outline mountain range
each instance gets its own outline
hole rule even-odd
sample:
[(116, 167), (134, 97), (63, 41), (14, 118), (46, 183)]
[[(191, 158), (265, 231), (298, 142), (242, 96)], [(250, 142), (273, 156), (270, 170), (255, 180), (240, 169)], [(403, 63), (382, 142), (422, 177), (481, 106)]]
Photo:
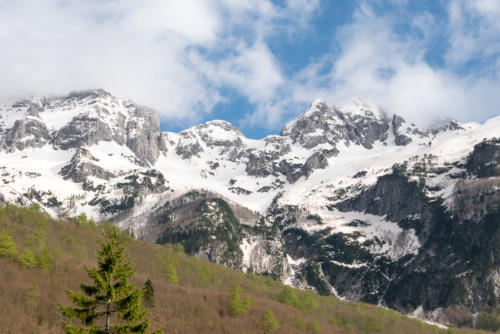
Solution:
[(358, 100), (342, 107), (329, 106), (325, 101), (315, 100), (301, 116), (285, 125), (280, 134), (257, 140), (246, 138), (241, 131), (226, 121), (214, 120), (177, 133), (160, 131), (160, 122), (155, 111), (126, 99), (118, 98), (103, 90), (72, 92), (68, 96), (25, 99), (0, 106), (0, 202), (29, 206), (36, 204), (53, 216), (86, 216), (98, 221), (109, 220), (138, 238), (160, 243), (181, 243), (187, 252), (220, 264), (250, 272), (268, 274), (287, 284), (352, 300), (359, 300), (388, 307), (433, 321), (455, 324), (447, 309), (459, 306), (473, 314), (495, 306), (500, 302), (500, 116), (480, 124), (451, 121), (434, 129), (422, 130), (397, 115), (389, 115), (377, 106)]

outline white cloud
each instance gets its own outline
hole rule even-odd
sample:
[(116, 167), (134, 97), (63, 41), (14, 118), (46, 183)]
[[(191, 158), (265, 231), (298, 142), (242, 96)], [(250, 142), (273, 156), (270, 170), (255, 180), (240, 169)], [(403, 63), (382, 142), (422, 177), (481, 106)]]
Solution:
[(472, 61), (478, 61), (485, 57), (498, 56), (500, 53), (500, 2), (496, 0), (456, 0), (449, 3), (449, 17), (450, 21), (449, 28), (451, 46), (447, 52), (446, 59), (451, 65), (459, 65)]
[[(498, 89), (500, 85), (500, 2), (493, 0), (453, 0), (448, 5), (448, 22), (440, 22), (430, 13), (425, 12), (417, 16), (399, 17), (409, 12), (381, 15), (373, 10), (370, 1), (362, 1), (351, 22), (336, 31), (334, 51), (319, 56), (301, 70), (291, 73), (285, 70), (268, 43), (275, 37), (287, 38), (290, 45), (307, 35), (311, 18), (320, 10), (320, 0), (285, 0), (277, 4), (269, 0), (185, 0), (181, 1), (171, 0), (28, 0), (18, 1), (0, 0), (0, 100), (29, 95), (64, 94), (72, 90), (100, 87), (120, 96), (125, 96), (157, 109), (165, 121), (200, 121), (209, 115), (217, 103), (226, 101), (225, 90), (236, 91), (254, 106), (255, 112), (243, 116), (242, 124), (248, 126), (256, 125), (277, 129), (317, 96), (338, 105), (356, 97), (379, 104), (390, 112), (401, 114), (411, 120), (427, 125), (437, 117), (481, 120), (499, 113), (492, 107), (500, 104)], [(442, 67), (428, 64), (425, 56), (442, 26), (447, 26), (446, 36), (449, 44)], [(489, 61), (480, 71), (457, 74), (457, 68), (477, 59)], [(416, 33), (402, 34), (397, 25), (405, 19)], [(393, 0), (403, 8), (407, 1)]]
[(497, 19), (499, 14), (500, 16), (500, 3), (496, 0), (478, 0), (474, 1), (471, 1), (470, 4), (471, 5), (477, 9), (480, 13), (486, 16), (490, 16), (497, 17)]
[[(315, 62), (310, 64), (290, 79), (285, 100), (269, 108), (269, 114), (256, 113), (254, 122), (267, 118), (274, 119), (276, 114), (286, 117), (295, 117), (296, 113), (291, 115), (287, 110), (292, 106), (304, 105), (318, 96), (338, 106), (357, 98), (378, 104), (391, 114), (396, 113), (421, 126), (430, 126), (441, 120), (453, 118), (465, 121), (481, 121), (499, 114), (500, 96), (500, 58), (484, 72), (474, 71), (468, 74), (458, 74), (454, 66), (445, 66), (441, 68), (429, 65), (426, 60), (427, 44), (432, 38), (434, 20), (426, 14), (413, 20), (413, 27), (421, 30), (419, 34), (401, 35), (397, 30), (398, 18), (390, 15), (383, 16), (377, 15), (366, 2), (358, 8), (354, 15), (354, 21), (341, 29), (336, 36), (340, 52), (325, 55)], [(499, 37), (481, 30), (469, 32), (466, 27), (459, 31), (467, 33), (461, 45), (452, 44), (448, 54), (460, 49), (466, 54), (465, 59), (470, 59), (479, 53), (492, 55), (500, 44), (495, 42)], [(454, 30), (457, 23), (455, 7), (450, 6), (450, 31)], [(478, 3), (468, 2), (459, 4), (470, 6)], [(469, 15), (484, 15), (477, 11)], [(467, 15), (461, 11), (459, 15)], [(452, 42), (455, 35), (451, 34)], [(489, 11), (485, 15), (492, 15)]]
[(275, 96), (276, 90), (284, 81), (282, 73), (280, 72), (279, 65), (266, 44), (261, 41), (257, 41), (254, 45), (248, 46), (244, 43), (241, 43), (237, 46), (232, 54), (216, 63), (209, 62), (198, 57), (193, 61), (199, 68), (204, 70), (205, 76), (210, 78), (212, 82), (221, 87), (228, 86), (239, 91), (242, 95), (246, 96), (251, 103), (257, 103), (271, 99)]
[(284, 24), (281, 20), (291, 15), (311, 13), (318, 1), (290, 0), (283, 6), (274, 5), (270, 0), (254, 1), (214, 0), (143, 0), (108, 0), (32, 0), (16, 1), (0, 0), (0, 74), (0, 99), (9, 99), (31, 95), (64, 94), (72, 90), (102, 87), (117, 95), (130, 97), (139, 102), (156, 108), (165, 120), (200, 120), (212, 111), (217, 103), (224, 100), (219, 91), (221, 87), (235, 88), (255, 104), (268, 99), (283, 79), (277, 62), (264, 41), (264, 37), (274, 34), (273, 24)]
[(193, 45), (213, 43), (218, 30), (219, 19), (217, 13), (193, 1), (173, 1), (122, 1), (44, 1), (2, 2), (0, 14), (0, 41), (3, 51), (0, 57), (0, 97), (5, 99), (27, 95), (64, 94), (72, 90), (102, 87), (118, 95), (130, 97), (157, 108), (163, 116), (171, 118), (198, 118), (201, 112), (208, 112), (220, 99), (217, 93), (201, 80), (198, 74), (184, 60), (186, 47)]
[(137, 1), (126, 1), (126, 10), (125, 17), (121, 19), (123, 25), (130, 29), (132, 33), (138, 32), (146, 36), (150, 35), (160, 39), (162, 33), (173, 33), (185, 38), (187, 43), (196, 43), (203, 44), (214, 41), (221, 24), (219, 15), (212, 6), (209, 5), (211, 1), (184, 0), (180, 1), (174, 0), (156, 0), (142, 1), (138, 7)]

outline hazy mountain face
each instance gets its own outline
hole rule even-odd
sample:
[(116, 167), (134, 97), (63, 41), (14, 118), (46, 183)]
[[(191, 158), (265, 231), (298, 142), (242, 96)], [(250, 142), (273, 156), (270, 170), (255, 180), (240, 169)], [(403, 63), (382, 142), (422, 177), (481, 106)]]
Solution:
[(156, 113), (129, 100), (119, 99), (102, 90), (75, 93), (62, 97), (25, 100), (0, 107), (0, 201), (28, 205), (36, 203), (53, 215), (86, 215), (97, 220), (109, 219), (138, 237), (160, 242), (182, 243), (188, 252), (229, 266), (259, 273), (270, 273), (276, 278), (298, 287), (312, 287), (322, 294), (334, 293), (342, 297), (386, 305), (402, 311), (425, 311), (442, 322), (445, 312), (429, 312), (460, 304), (475, 312), (499, 301), (500, 293), (500, 139), (500, 116), (481, 125), (452, 122), (438, 129), (423, 131), (396, 115), (390, 116), (374, 106), (359, 101), (337, 109), (318, 99), (297, 119), (285, 125), (279, 136), (269, 136), (261, 140), (248, 139), (235, 127), (224, 121), (212, 121), (178, 133), (160, 132)]

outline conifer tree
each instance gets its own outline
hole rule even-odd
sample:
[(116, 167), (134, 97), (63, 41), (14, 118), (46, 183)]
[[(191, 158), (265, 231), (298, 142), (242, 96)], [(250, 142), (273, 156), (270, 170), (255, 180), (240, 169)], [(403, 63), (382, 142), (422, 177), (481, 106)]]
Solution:
[(76, 306), (75, 308), (59, 305), (62, 313), (65, 317), (80, 321), (83, 326), (74, 326), (64, 321), (64, 329), (67, 334), (86, 333), (100, 334), (129, 333), (146, 333), (150, 322), (145, 318), (146, 312), (141, 308), (142, 291), (129, 282), (134, 273), (131, 264), (125, 262), (123, 240), (114, 226), (111, 231), (104, 234), (105, 241), (98, 241), (100, 248), (98, 252), (98, 265), (94, 268), (86, 268), (89, 277), (93, 281), (93, 285), (81, 284), (82, 293), (68, 291), (70, 299)]
[(154, 307), (154, 288), (152, 283), (150, 279), (148, 278), (145, 283), (144, 292), (144, 296), (143, 294), (145, 304), (150, 307)]

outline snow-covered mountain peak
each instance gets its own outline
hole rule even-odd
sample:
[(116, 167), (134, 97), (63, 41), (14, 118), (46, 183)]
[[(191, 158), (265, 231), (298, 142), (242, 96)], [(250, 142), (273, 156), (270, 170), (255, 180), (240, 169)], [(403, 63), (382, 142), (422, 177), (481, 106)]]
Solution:
[(330, 107), (323, 101), (319, 99), (314, 101), (305, 112), (296, 119), (288, 123), (282, 130), (281, 135), (290, 137), (294, 143), (298, 143), (305, 148), (309, 149), (321, 144), (329, 144), (332, 148), (341, 143), (347, 146), (352, 145), (361, 145), (368, 149), (372, 148), (374, 143), (378, 141), (385, 142), (388, 138), (388, 131), (390, 127), (389, 120), (383, 111), (379, 108), (363, 102), (354, 102), (340, 109), (334, 107)]
[[(190, 252), (235, 267), (269, 273), (303, 287), (332, 287), (342, 296), (353, 299), (369, 297), (372, 302), (398, 306), (399, 301), (384, 293), (390, 289), (398, 289), (398, 282), (406, 273), (427, 272), (426, 263), (434, 263), (425, 254), (434, 254), (434, 248), (425, 248), (436, 226), (453, 226), (458, 234), (477, 230), (478, 223), (471, 220), (473, 228), (461, 230), (462, 223), (449, 224), (442, 220), (442, 204), (449, 211), (478, 208), (455, 217), (479, 217), (499, 203), (500, 142), (497, 138), (500, 127), (500, 116), (482, 125), (452, 121), (437, 129), (424, 131), (396, 114), (389, 118), (378, 106), (357, 100), (338, 109), (317, 98), (296, 120), (287, 124), (280, 135), (268, 136), (261, 140), (248, 139), (234, 125), (217, 119), (177, 133), (160, 131), (156, 112), (126, 99), (117, 98), (102, 90), (91, 90), (60, 97), (29, 99), (0, 107), (0, 202), (13, 202), (26, 206), (36, 203), (52, 214), (86, 215), (97, 220), (110, 219), (137, 235), (164, 242), (179, 242), (196, 246)], [(467, 260), (450, 258), (460, 266), (452, 270), (452, 278), (467, 272)], [(417, 278), (406, 291), (423, 291)], [(437, 252), (448, 252), (450, 248), (435, 248)], [(476, 188), (479, 196), (467, 195)], [(302, 280), (314, 274), (314, 281)], [(224, 244), (231, 239), (231, 248)]]
[(314, 113), (318, 111), (322, 111), (328, 109), (329, 109), (329, 107), (326, 101), (320, 98), (316, 98), (308, 107), (306, 110), (300, 117), (305, 118), (309, 117), (313, 117)]
[(367, 102), (360, 99), (354, 99), (354, 100), (346, 104), (339, 108), (339, 111), (345, 114), (349, 114), (351, 117), (356, 116), (373, 117), (379, 119), (383, 119), (387, 118), (386, 113), (378, 106), (372, 103)]
[(471, 130), (479, 126), (479, 124), (471, 122), (472, 123), (463, 123), (457, 120), (453, 119), (448, 121), (443, 125), (432, 130), (430, 131), (435, 134), (442, 132), (453, 131), (462, 131)]
[(338, 116), (333, 109), (329, 107), (327, 103), (323, 100), (318, 98), (311, 103), (305, 111), (298, 118), (291, 121), (286, 124), (283, 128), (281, 132), (281, 136), (290, 136), (299, 129), (305, 132), (312, 132), (321, 127), (323, 122), (332, 122), (337, 123), (342, 121)]
[[(77, 183), (113, 179), (142, 168), (155, 168), (165, 175), (184, 175), (171, 181), (172, 188), (189, 189), (194, 179), (197, 186), (217, 192), (239, 203), (253, 201), (252, 209), (264, 210), (277, 193), (306, 185), (305, 189), (316, 188), (318, 184), (352, 177), (341, 173), (348, 164), (346, 171), (357, 173), (363, 165), (358, 160), (365, 156), (406, 158), (436, 144), (435, 138), (444, 135), (454, 136), (475, 126), (452, 121), (438, 131), (422, 131), (395, 114), (390, 120), (379, 107), (358, 99), (340, 108), (331, 107), (323, 100), (317, 99), (295, 120), (287, 124), (279, 136), (269, 136), (261, 140), (252, 140), (245, 137), (238, 128), (224, 120), (213, 120), (178, 133), (160, 132), (158, 118), (153, 110), (137, 105), (132, 100), (116, 98), (102, 89), (71, 93), (66, 96), (25, 100), (0, 108), (0, 150), (6, 153), (41, 148), (66, 151), (73, 157), (55, 169), (60, 175)], [(385, 170), (397, 160), (386, 158), (376, 160), (381, 170)], [(112, 159), (126, 168), (110, 168)], [(331, 165), (340, 173), (332, 176)], [(112, 150), (121, 152), (119, 158)]]
[(77, 91), (70, 92), (67, 96), (63, 97), (66, 99), (75, 99), (80, 100), (88, 98), (94, 99), (99, 98), (114, 98), (112, 94), (109, 92), (103, 89), (99, 88), (100, 89), (93, 89)]
[(41, 147), (50, 143), (54, 148), (63, 149), (78, 148), (84, 145), (90, 146), (103, 141), (109, 142), (113, 141), (120, 145), (126, 145), (137, 154), (138, 158), (145, 162), (154, 162), (158, 155), (159, 120), (155, 111), (135, 104), (131, 101), (114, 97), (109, 93), (101, 89), (69, 93), (67, 96), (26, 99), (0, 107), (0, 150), (11, 152), (31, 147)]
[(230, 123), (224, 120), (212, 120), (200, 125), (193, 127), (191, 131), (197, 131), (200, 135), (212, 138), (234, 140), (237, 138), (243, 138), (245, 137), (238, 128), (234, 126)]
[(122, 100), (101, 89), (92, 90), (73, 92), (65, 96), (47, 97), (39, 97), (28, 99), (19, 100), (11, 104), (0, 106), (0, 115), (2, 115), (7, 127), (11, 127), (16, 121), (28, 116), (38, 117), (50, 130), (58, 130), (62, 127), (70, 122), (75, 116), (82, 115), (87, 115), (94, 118), (98, 117), (103, 119), (103, 121), (114, 121), (119, 115), (128, 116), (131, 114), (131, 110), (127, 110), (130, 105)]

